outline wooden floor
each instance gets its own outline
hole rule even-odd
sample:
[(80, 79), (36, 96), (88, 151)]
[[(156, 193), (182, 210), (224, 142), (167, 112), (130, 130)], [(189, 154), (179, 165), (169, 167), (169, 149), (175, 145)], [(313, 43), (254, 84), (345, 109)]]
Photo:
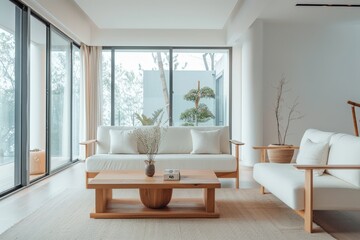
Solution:
[[(7, 230), (9, 228), (40, 208), (48, 201), (53, 198), (59, 197), (64, 190), (71, 188), (85, 188), (84, 162), (79, 163), (55, 175), (37, 183), (12, 195), (0, 200), (0, 234)], [(336, 237), (340, 239), (359, 239), (360, 231), (360, 212), (341, 212), (341, 214), (329, 212), (330, 215), (325, 215), (321, 216), (325, 219), (326, 226), (321, 226), (328, 232), (333, 233), (335, 231), (341, 232), (341, 237)], [(255, 188), (259, 187), (252, 177), (252, 168), (240, 167), (240, 188)], [(222, 187), (233, 188), (235, 184), (234, 179), (221, 179)]]

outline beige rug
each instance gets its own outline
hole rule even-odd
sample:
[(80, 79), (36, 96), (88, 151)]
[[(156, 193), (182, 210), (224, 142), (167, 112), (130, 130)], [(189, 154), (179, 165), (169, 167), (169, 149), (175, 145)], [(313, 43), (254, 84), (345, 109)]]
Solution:
[[(303, 220), (291, 210), (270, 194), (260, 195), (257, 189), (240, 190), (230, 189), (216, 189), (217, 203), (221, 215), (220, 219), (116, 219), (112, 220), (102, 219), (89, 219), (89, 212), (94, 208), (94, 194), (92, 190), (78, 189), (68, 189), (50, 201), (41, 208), (17, 224), (1, 235), (0, 239), (78, 239), (102, 239), (147, 240), (151, 239), (164, 240), (182, 239), (191, 240), (205, 239), (209, 240), (252, 239), (256, 240), (263, 239), (332, 239), (332, 237), (320, 229), (318, 233), (310, 234), (303, 231)], [(194, 195), (201, 196), (200, 190), (176, 191), (175, 195)], [(118, 191), (114, 195), (120, 195), (128, 197), (137, 196), (137, 190)]]

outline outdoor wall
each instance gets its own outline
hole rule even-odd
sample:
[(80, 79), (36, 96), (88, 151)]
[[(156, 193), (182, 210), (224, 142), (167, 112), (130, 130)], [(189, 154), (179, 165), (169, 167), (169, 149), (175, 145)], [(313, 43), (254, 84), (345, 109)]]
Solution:
[(293, 123), (289, 132), (288, 143), (298, 145), (305, 130), (309, 128), (315, 128), (326, 131), (342, 132), (353, 134), (353, 124), (349, 105), (346, 104), (347, 100), (360, 101), (360, 25), (348, 25), (322, 26), (299, 24), (264, 23), (263, 41), (264, 45), (263, 60), (263, 94), (263, 104), (264, 110), (263, 119), (264, 141), (257, 144), (268, 144), (276, 141), (276, 135), (275, 120), (273, 111), (276, 91), (275, 87), (283, 74), (289, 82), (287, 98), (291, 101), (298, 97), (299, 109), (304, 116), (304, 118)]

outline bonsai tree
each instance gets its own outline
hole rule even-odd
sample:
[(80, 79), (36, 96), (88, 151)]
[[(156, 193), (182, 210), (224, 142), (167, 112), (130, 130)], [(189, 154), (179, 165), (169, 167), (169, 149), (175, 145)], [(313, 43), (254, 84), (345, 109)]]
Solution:
[(203, 123), (215, 118), (213, 114), (209, 109), (206, 104), (200, 102), (201, 99), (213, 99), (215, 98), (215, 94), (213, 90), (209, 87), (206, 87), (200, 88), (200, 81), (198, 81), (198, 85), (197, 89), (192, 89), (184, 96), (184, 100), (194, 102), (194, 107), (186, 110), (180, 115), (180, 119), (185, 121), (184, 126), (198, 126), (198, 123)]

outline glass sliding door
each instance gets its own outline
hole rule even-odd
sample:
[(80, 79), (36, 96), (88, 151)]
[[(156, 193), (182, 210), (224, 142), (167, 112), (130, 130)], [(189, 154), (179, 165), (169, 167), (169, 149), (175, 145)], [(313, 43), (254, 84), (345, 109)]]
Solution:
[(19, 26), (16, 22), (16, 17), (20, 17), (20, 9), (10, 2), (11, 1), (0, 0), (0, 195), (5, 192), (19, 185), (20, 185), (20, 159), (16, 159), (16, 151), (19, 151), (19, 146), (16, 142), (16, 135), (19, 130), (16, 126), (16, 118), (20, 117), (15, 113), (19, 110), (18, 97), (16, 93), (19, 89), (19, 74), (16, 74), (16, 69), (19, 68), (18, 62), (19, 51), (20, 51), (18, 42), (20, 41), (17, 34)]
[(50, 39), (50, 97), (50, 138), (50, 166), (52, 171), (70, 163), (71, 161), (71, 140), (70, 136), (71, 132), (71, 59), (71, 45), (70, 41), (55, 30), (51, 28)]
[(229, 54), (227, 49), (174, 49), (173, 54), (173, 125), (177, 126), (182, 125), (198, 126), (229, 125), (228, 113), (229, 94)]
[(170, 99), (169, 92), (169, 50), (115, 50), (115, 65), (114, 72), (115, 76), (114, 97), (114, 125), (125, 126), (151, 125), (160, 120), (164, 122), (168, 120), (169, 116)]
[(81, 73), (81, 69), (80, 50), (77, 46), (73, 45), (72, 46), (72, 160), (74, 161), (79, 159), (79, 153), (80, 131), (80, 110), (81, 112), (80, 105), (80, 89)]
[(47, 29), (46, 25), (31, 15), (30, 20), (30, 70), (29, 99), (30, 110), (29, 111), (30, 116), (29, 119), (29, 167), (30, 181), (34, 180), (46, 174), (46, 128), (46, 55)]
[(101, 93), (102, 91), (101, 98), (101, 102), (102, 110), (101, 117), (102, 125), (111, 125), (111, 86), (112, 70), (111, 72), (112, 64), (112, 58), (111, 51), (109, 50), (103, 50), (102, 53), (102, 66)]

